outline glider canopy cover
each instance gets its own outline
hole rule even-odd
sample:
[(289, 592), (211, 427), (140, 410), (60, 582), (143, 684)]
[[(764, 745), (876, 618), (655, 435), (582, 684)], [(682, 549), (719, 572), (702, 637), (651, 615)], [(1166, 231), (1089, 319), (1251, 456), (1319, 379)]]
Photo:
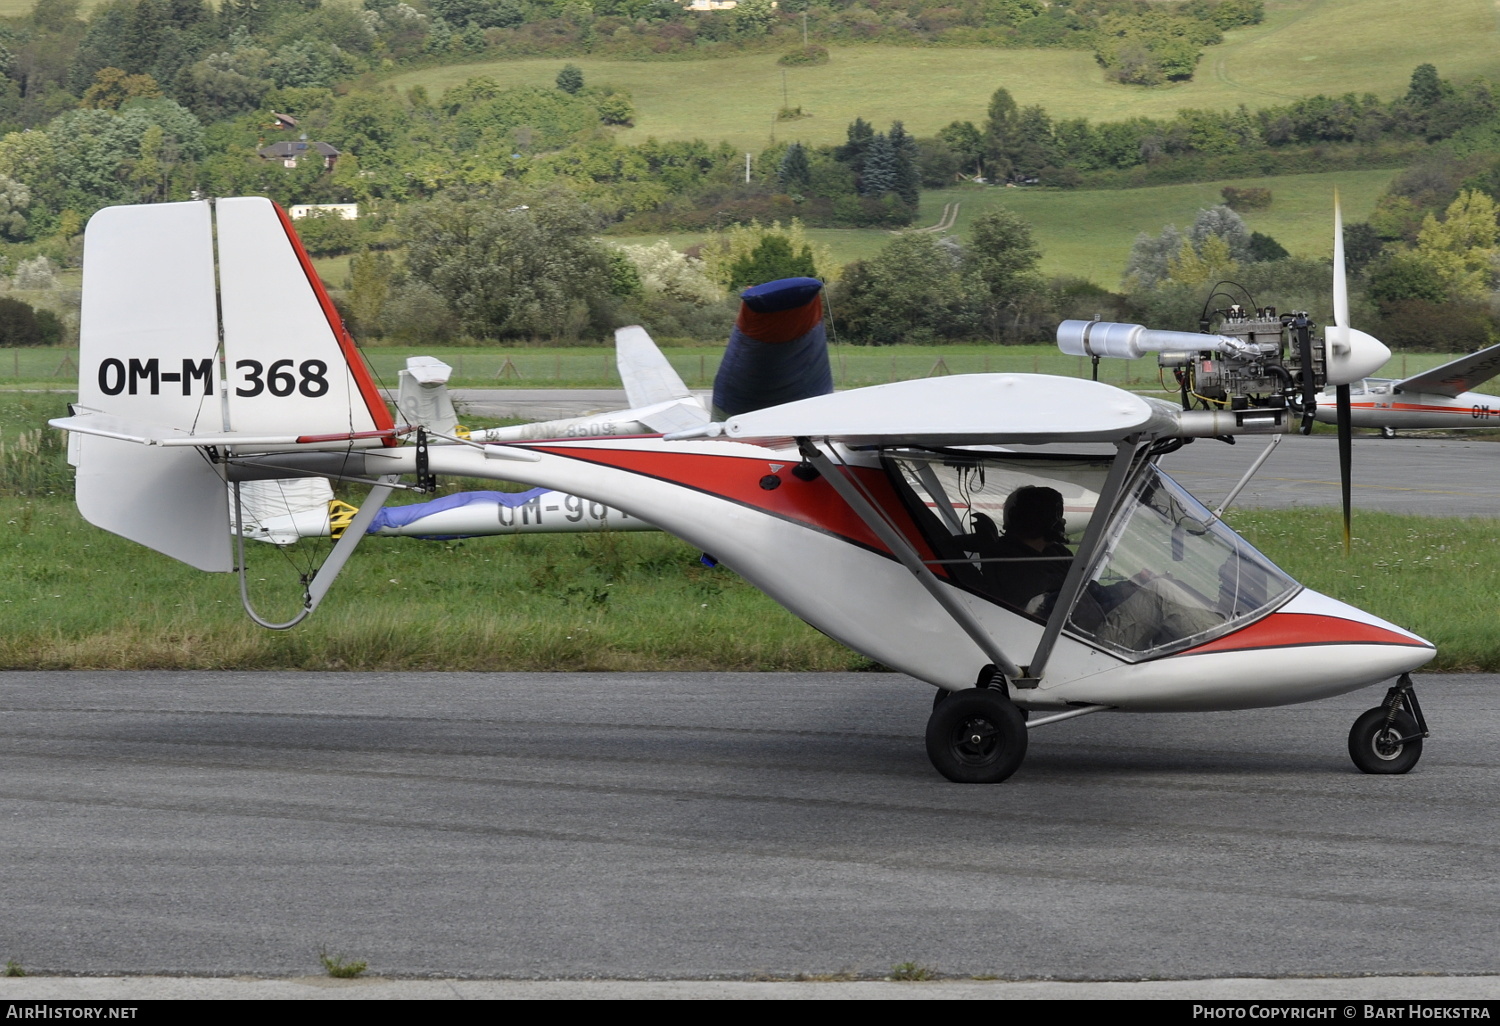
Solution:
[(833, 392), (832, 374), (827, 352), (821, 282), (813, 277), (779, 279), (743, 290), (741, 308), (714, 382), (713, 404), (715, 420)]

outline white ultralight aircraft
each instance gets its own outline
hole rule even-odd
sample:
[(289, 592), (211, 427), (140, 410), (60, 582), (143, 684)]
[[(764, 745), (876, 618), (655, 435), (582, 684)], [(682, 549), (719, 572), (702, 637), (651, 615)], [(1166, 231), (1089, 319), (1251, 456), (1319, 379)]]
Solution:
[[(1096, 712), (1228, 710), (1306, 702), (1396, 678), (1382, 702), (1357, 719), (1348, 737), (1351, 758), (1365, 772), (1402, 773), (1416, 764), (1427, 730), (1408, 675), (1435, 654), (1424, 638), (1291, 580), (1156, 466), (1156, 456), (1185, 438), (1286, 431), (1288, 411), (1185, 410), (1092, 381), (1023, 374), (970, 375), (902, 382), (785, 402), (667, 436), (431, 445), (403, 440), (282, 213), (266, 199), (238, 199), (104, 209), (92, 218), (86, 237), (78, 405), (53, 425), (77, 433), (77, 504), (87, 521), (208, 571), (231, 571), (244, 563), (230, 528), (231, 493), (240, 481), (301, 475), (371, 482), (371, 496), (309, 584), (301, 617), (313, 611), (392, 489), (439, 474), (505, 479), (586, 496), (659, 526), (713, 555), (794, 613), (855, 650), (939, 688), (925, 738), (934, 767), (955, 782), (999, 782), (1021, 765), (1029, 729)], [(1378, 367), (1354, 353), (1340, 369), (1353, 381)], [(973, 511), (981, 504), (1003, 509), (1001, 526)], [(1034, 443), (1066, 443), (1074, 452), (1036, 451)]]
[[(1291, 405), (1302, 417), (1304, 435), (1315, 421), (1338, 425), (1344, 438), (1341, 459), (1347, 466), (1347, 434), (1354, 427), (1379, 429), (1389, 439), (1397, 430), (1489, 428), (1500, 415), (1500, 397), (1472, 391), (1500, 373), (1500, 344), (1401, 379), (1369, 376), (1391, 355), (1382, 343), (1350, 325), (1339, 201), (1335, 193), (1333, 321), (1322, 340), (1313, 339), (1307, 312), (1278, 313), (1275, 307), (1258, 307), (1242, 285), (1219, 282), (1200, 316), (1201, 333), (1159, 332), (1140, 325), (1067, 320), (1058, 328), (1057, 341), (1065, 353), (1082, 356), (1138, 359), (1154, 351), (1162, 368), (1173, 371), (1184, 406), (1236, 408)], [(1227, 286), (1239, 291), (1249, 304), (1233, 301), (1223, 309), (1210, 310), (1216, 297), (1236, 298), (1220, 291)], [(1210, 334), (1207, 326), (1217, 319), (1216, 330)]]

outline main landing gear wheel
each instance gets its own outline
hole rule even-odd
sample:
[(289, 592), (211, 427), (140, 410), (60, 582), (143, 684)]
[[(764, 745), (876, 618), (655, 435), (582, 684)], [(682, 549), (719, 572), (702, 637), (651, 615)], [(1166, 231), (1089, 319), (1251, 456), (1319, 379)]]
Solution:
[(1388, 426), (1381, 428), (1381, 437), (1387, 439), (1392, 439), (1396, 437), (1396, 432), (1395, 428)]
[(1362, 772), (1374, 774), (1403, 774), (1414, 768), (1420, 757), (1423, 743), (1422, 732), (1413, 716), (1404, 710), (1398, 710), (1388, 724), (1389, 709), (1382, 706), (1368, 710), (1356, 720), (1349, 733), (1348, 746), (1351, 759)]
[(926, 748), (933, 765), (946, 779), (961, 783), (997, 783), (1006, 779), (1020, 766), (1027, 748), (1028, 734), (1022, 712), (1000, 690), (987, 688), (965, 690), (952, 693), (934, 708), (926, 729)]

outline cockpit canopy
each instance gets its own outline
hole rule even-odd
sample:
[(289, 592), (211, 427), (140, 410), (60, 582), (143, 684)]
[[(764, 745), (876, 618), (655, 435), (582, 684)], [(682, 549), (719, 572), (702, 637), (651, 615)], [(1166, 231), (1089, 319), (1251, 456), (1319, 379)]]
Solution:
[[(1268, 613), (1294, 595), (1300, 587), (1151, 462), (1137, 467), (1083, 567), (1085, 583), (1067, 616), (1067, 633), (1132, 662), (1167, 654), (1219, 637)], [(977, 452), (972, 450), (906, 451), (887, 453), (886, 469), (934, 554), (934, 566), (958, 587), (1045, 623), (1095, 515), (1112, 461), (1108, 458)]]

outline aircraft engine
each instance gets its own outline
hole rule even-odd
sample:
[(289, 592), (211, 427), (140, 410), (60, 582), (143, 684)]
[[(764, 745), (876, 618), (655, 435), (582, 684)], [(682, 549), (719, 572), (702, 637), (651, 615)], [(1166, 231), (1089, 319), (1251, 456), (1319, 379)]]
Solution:
[[(1232, 303), (1222, 310), (1206, 311), (1200, 321), (1201, 333), (1155, 330), (1136, 325), (1074, 320), (1061, 322), (1056, 333), (1061, 351), (1080, 356), (1140, 358), (1155, 351), (1159, 366), (1174, 376), (1184, 408), (1225, 409), (1316, 408), (1316, 394), (1327, 385), (1347, 384), (1375, 371), (1390, 356), (1386, 347), (1366, 334), (1327, 326), (1321, 338), (1307, 312), (1278, 313), (1275, 307), (1254, 308)], [(1344, 343), (1344, 334), (1355, 336)]]

